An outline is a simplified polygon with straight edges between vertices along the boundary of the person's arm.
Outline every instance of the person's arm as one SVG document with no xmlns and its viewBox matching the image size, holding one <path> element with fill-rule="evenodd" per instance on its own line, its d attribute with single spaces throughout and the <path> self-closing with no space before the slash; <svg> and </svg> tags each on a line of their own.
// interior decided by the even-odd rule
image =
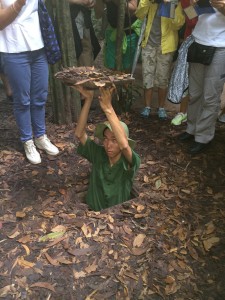
<svg viewBox="0 0 225 300">
<path fill-rule="evenodd" d="M 134 14 L 137 8 L 137 0 L 129 0 L 127 3 L 129 12 L 132 14 Z M 118 6 L 119 6 L 120 2 L 120 0 L 107 0 L 103 1 L 106 3 L 108 2 L 112 2 Z"/>
<path fill-rule="evenodd" d="M 104 1 L 102 0 L 96 0 L 96 3 L 94 7 L 95 15 L 96 18 L 98 19 L 103 17 L 104 13 L 105 5 L 104 6 Z"/>
<path fill-rule="evenodd" d="M 138 7 L 135 13 L 136 17 L 141 20 L 144 20 L 145 17 L 148 16 L 149 10 L 155 5 L 157 4 L 155 3 L 150 2 L 152 1 L 146 0 L 140 0 L 140 3 L 139 1 Z"/>
<path fill-rule="evenodd" d="M 219 12 L 223 14 L 224 16 L 225 14 L 225 0 L 212 0 L 211 2 L 210 0 L 210 4 L 213 5 L 211 6 L 219 10 Z"/>
<path fill-rule="evenodd" d="M 68 0 L 69 3 L 74 4 L 81 5 L 87 8 L 93 8 L 95 4 L 95 0 Z"/>
<path fill-rule="evenodd" d="M 0 30 L 2 30 L 14 21 L 18 15 L 24 5 L 25 5 L 26 1 L 27 0 L 18 0 L 13 3 L 13 4 L 6 8 L 0 8 Z"/>
<path fill-rule="evenodd" d="M 93 98 L 93 91 L 90 91 L 85 89 L 81 86 L 77 86 L 76 89 L 83 95 L 84 99 L 84 103 L 79 117 L 77 125 L 75 131 L 75 135 L 80 141 L 82 145 L 86 145 L 85 144 L 87 140 L 87 135 L 85 130 L 87 122 L 89 112 Z"/>
<path fill-rule="evenodd" d="M 179 2 L 175 10 L 175 16 L 173 20 L 171 17 L 170 21 L 170 25 L 172 30 L 178 31 L 183 25 L 185 22 L 185 18 L 182 7 L 180 2 Z"/>
<path fill-rule="evenodd" d="M 100 88 L 100 95 L 99 99 L 100 105 L 106 116 L 111 126 L 113 132 L 120 148 L 123 154 L 127 161 L 131 164 L 132 162 L 132 151 L 129 145 L 128 140 L 128 139 L 124 130 L 120 123 L 120 122 L 113 108 L 111 103 L 112 95 L 114 88 L 109 89 L 107 88 Z"/>
</svg>

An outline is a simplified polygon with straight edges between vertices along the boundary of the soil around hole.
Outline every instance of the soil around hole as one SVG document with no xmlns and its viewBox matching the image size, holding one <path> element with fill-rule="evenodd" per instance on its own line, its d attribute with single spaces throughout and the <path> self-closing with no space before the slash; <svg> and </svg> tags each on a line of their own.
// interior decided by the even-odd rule
<svg viewBox="0 0 225 300">
<path fill-rule="evenodd" d="M 49 138 L 61 149 L 58 157 L 50 157 L 41 151 L 42 161 L 41 165 L 31 165 L 26 160 L 19 139 L 12 111 L 12 103 L 8 102 L 0 89 L 0 216 L 0 294 L 3 299 L 79 299 L 151 299 L 197 299 L 201 300 L 224 299 L 225 257 L 224 253 L 225 219 L 225 150 L 224 146 L 225 134 L 225 124 L 217 123 L 215 138 L 210 148 L 206 152 L 192 158 L 187 152 L 189 145 L 178 143 L 176 136 L 185 129 L 185 125 L 176 128 L 170 125 L 170 120 L 160 122 L 155 113 L 150 120 L 142 120 L 136 110 L 120 116 L 129 125 L 131 137 L 137 141 L 137 151 L 141 157 L 141 167 L 134 181 L 140 195 L 122 204 L 100 212 L 92 212 L 85 203 L 80 202 L 78 195 L 85 191 L 90 167 L 87 161 L 76 154 L 77 141 L 73 137 L 74 124 L 58 126 L 50 122 L 50 113 L 47 114 L 47 131 Z M 104 119 L 97 103 L 89 118 L 89 135 L 93 135 L 94 125 Z"/>
</svg>

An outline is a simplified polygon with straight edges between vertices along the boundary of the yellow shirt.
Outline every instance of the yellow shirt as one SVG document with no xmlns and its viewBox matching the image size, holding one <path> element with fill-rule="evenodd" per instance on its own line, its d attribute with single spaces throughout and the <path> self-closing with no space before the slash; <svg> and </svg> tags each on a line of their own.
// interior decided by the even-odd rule
<svg viewBox="0 0 225 300">
<path fill-rule="evenodd" d="M 176 51 L 178 43 L 178 30 L 181 28 L 185 21 L 185 17 L 180 3 L 179 2 L 175 10 L 175 17 L 174 19 L 163 17 L 161 17 L 161 39 L 162 55 L 170 52 Z M 148 0 L 141 0 L 136 11 L 136 15 L 138 19 L 143 20 L 147 15 L 147 22 L 143 40 L 142 44 L 143 49 L 147 44 L 155 14 L 157 13 L 158 3 L 152 3 Z"/>
</svg>

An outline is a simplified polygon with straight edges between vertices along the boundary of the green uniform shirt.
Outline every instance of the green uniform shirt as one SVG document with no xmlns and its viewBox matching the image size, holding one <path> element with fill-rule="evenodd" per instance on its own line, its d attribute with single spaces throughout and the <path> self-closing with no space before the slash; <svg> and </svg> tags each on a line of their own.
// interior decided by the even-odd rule
<svg viewBox="0 0 225 300">
<path fill-rule="evenodd" d="M 92 209 L 96 211 L 116 205 L 125 201 L 129 200 L 133 182 L 135 174 L 140 165 L 140 159 L 139 155 L 132 150 L 132 165 L 129 164 L 122 154 L 121 157 L 113 166 L 110 166 L 109 159 L 105 151 L 104 147 L 97 144 L 93 141 L 88 138 L 85 145 L 80 144 L 77 150 L 77 153 L 89 160 L 92 164 L 92 170 L 90 175 L 90 179 L 88 191 L 86 199 L 87 203 L 90 207 Z"/>
</svg>

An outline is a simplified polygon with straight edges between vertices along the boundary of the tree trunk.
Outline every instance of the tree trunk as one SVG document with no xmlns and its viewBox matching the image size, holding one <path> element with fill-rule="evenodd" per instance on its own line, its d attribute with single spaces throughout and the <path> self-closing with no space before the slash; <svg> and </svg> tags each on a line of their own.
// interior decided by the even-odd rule
<svg viewBox="0 0 225 300">
<path fill-rule="evenodd" d="M 124 34 L 124 24 L 125 16 L 126 4 L 126 0 L 120 0 L 120 3 L 118 7 L 118 14 L 117 29 L 116 48 L 116 69 L 121 71 L 122 69 L 122 46 Z"/>
<path fill-rule="evenodd" d="M 73 35 L 71 18 L 69 5 L 68 1 L 56 0 L 46 0 L 46 5 L 48 9 L 49 13 L 53 20 L 61 49 L 62 55 L 62 59 L 54 65 L 50 67 L 50 94 L 53 110 L 53 121 L 58 124 L 69 124 L 77 120 L 81 110 L 80 97 L 78 92 L 62 83 L 62 82 L 54 78 L 54 74 L 62 68 L 62 67 L 77 66 L 77 63 L 75 51 L 75 47 Z"/>
</svg>

